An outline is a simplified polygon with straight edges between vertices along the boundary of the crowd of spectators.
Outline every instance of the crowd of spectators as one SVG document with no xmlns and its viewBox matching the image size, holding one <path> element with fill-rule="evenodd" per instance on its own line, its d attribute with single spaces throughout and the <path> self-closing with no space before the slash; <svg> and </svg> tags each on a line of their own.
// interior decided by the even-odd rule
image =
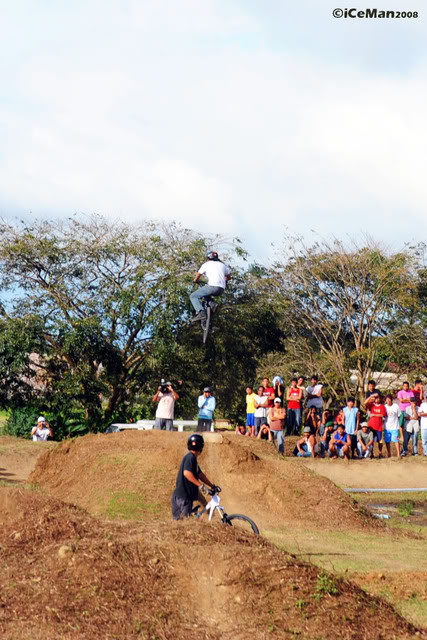
<svg viewBox="0 0 427 640">
<path fill-rule="evenodd" d="M 293 454 L 298 457 L 316 457 L 373 459 L 376 443 L 379 458 L 383 457 L 384 443 L 388 457 L 392 456 L 392 444 L 398 457 L 417 456 L 420 438 L 423 454 L 427 457 L 427 392 L 424 396 L 422 380 L 416 379 L 412 389 L 409 382 L 404 382 L 401 389 L 395 393 L 382 394 L 373 379 L 369 381 L 362 406 L 358 407 L 354 397 L 348 397 L 345 406 L 337 410 L 323 409 L 323 387 L 317 376 L 313 374 L 310 385 L 305 386 L 305 377 L 293 378 L 287 388 L 280 376 L 275 376 L 271 384 L 266 377 L 255 391 L 250 385 L 246 389 L 246 406 L 247 414 L 246 425 L 236 427 L 236 435 L 268 440 L 275 443 L 279 452 L 284 455 L 285 436 L 299 435 Z"/>
</svg>

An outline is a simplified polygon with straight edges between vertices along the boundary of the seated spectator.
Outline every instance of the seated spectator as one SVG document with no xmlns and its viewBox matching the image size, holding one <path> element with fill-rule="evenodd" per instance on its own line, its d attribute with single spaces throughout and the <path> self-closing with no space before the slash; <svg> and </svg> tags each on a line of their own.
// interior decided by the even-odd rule
<svg viewBox="0 0 427 640">
<path fill-rule="evenodd" d="M 258 435 L 259 430 L 262 424 L 266 423 L 267 414 L 268 408 L 268 398 L 264 394 L 264 387 L 260 386 L 257 391 L 257 395 L 255 397 L 255 413 L 254 417 L 255 421 L 255 434 Z"/>
<path fill-rule="evenodd" d="M 320 445 L 321 450 L 320 451 L 320 455 L 323 459 L 325 456 L 327 451 L 329 451 L 329 446 L 332 435 L 337 428 L 338 425 L 331 420 L 328 420 L 325 425 L 321 425 L 319 430 L 319 434 L 321 438 Z"/>
<path fill-rule="evenodd" d="M 271 441 L 273 441 L 273 438 L 270 431 L 269 424 L 265 423 L 261 425 L 261 426 L 258 433 L 257 438 L 260 439 Z"/>
<path fill-rule="evenodd" d="M 318 449 L 315 436 L 311 432 L 310 427 L 305 427 L 303 437 L 298 441 L 294 450 L 294 455 L 298 457 L 315 457 Z"/>
<path fill-rule="evenodd" d="M 320 427 L 320 420 L 317 413 L 317 409 L 315 407 L 311 407 L 308 411 L 305 421 L 304 427 L 310 427 L 312 435 L 315 435 L 318 431 Z"/>
<path fill-rule="evenodd" d="M 331 458 L 335 459 L 338 457 L 344 457 L 347 461 L 350 459 L 351 441 L 350 436 L 345 432 L 344 425 L 338 425 L 337 431 L 334 432 L 330 440 L 329 449 Z"/>
<path fill-rule="evenodd" d="M 280 406 L 280 398 L 275 398 L 273 408 L 269 409 L 268 414 L 268 418 L 269 422 L 270 432 L 274 441 L 277 441 L 278 449 L 279 453 L 284 454 L 284 427 L 286 416 L 286 410 Z"/>
<path fill-rule="evenodd" d="M 355 405 L 355 398 L 351 396 L 348 397 L 346 407 L 343 408 L 342 412 L 344 420 L 345 429 L 346 433 L 350 436 L 351 442 L 351 457 L 354 458 L 357 445 L 357 433 L 359 429 L 360 414 L 358 409 Z"/>
<path fill-rule="evenodd" d="M 53 439 L 53 433 L 51 428 L 49 424 L 43 416 L 38 417 L 37 425 L 32 429 L 31 433 L 33 441 L 47 441 L 49 437 Z"/>
<path fill-rule="evenodd" d="M 250 436 L 251 434 L 251 430 L 247 428 L 247 427 L 243 425 L 238 425 L 240 426 L 236 426 L 235 433 L 237 435 Z"/>
<path fill-rule="evenodd" d="M 369 428 L 367 422 L 362 422 L 359 429 L 357 433 L 357 450 L 360 458 L 373 458 L 373 433 Z"/>
<path fill-rule="evenodd" d="M 418 455 L 418 443 L 419 421 L 419 417 L 415 397 L 412 397 L 410 407 L 407 408 L 405 412 L 405 419 L 403 435 L 404 436 L 403 449 L 401 456 L 404 457 L 408 455 L 408 445 L 410 440 L 412 443 L 412 455 L 414 456 Z"/>
<path fill-rule="evenodd" d="M 401 434 L 399 434 L 399 420 L 401 413 L 399 405 L 393 403 L 393 398 L 391 394 L 387 394 L 385 400 L 385 408 L 387 414 L 384 421 L 384 440 L 389 458 L 391 455 L 391 441 L 395 444 L 397 457 L 400 457 L 401 452 L 400 449 L 400 443 L 399 436 L 403 437 L 402 431 L 403 431 L 401 426 Z"/>
<path fill-rule="evenodd" d="M 337 425 L 341 424 L 345 425 L 345 418 L 344 414 L 343 409 L 340 409 L 337 414 L 335 420 L 335 421 Z"/>
</svg>

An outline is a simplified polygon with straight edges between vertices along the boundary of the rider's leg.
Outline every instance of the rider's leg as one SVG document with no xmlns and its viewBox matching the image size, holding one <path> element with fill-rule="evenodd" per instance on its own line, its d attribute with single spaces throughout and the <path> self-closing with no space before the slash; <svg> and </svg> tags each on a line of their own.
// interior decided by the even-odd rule
<svg viewBox="0 0 427 640">
<path fill-rule="evenodd" d="M 218 296 L 222 294 L 224 290 L 222 287 L 217 287 L 209 285 L 205 285 L 194 291 L 190 296 L 190 300 L 194 308 L 197 313 L 203 312 L 203 306 L 201 302 L 201 298 L 208 296 Z"/>
</svg>

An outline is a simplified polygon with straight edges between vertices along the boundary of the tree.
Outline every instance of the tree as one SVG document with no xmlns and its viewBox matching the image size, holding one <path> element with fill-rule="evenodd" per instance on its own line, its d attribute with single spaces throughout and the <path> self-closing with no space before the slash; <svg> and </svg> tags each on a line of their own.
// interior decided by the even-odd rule
<svg viewBox="0 0 427 640">
<path fill-rule="evenodd" d="M 354 242 L 348 245 L 338 240 L 322 240 L 308 247 L 301 238 L 288 237 L 286 244 L 288 248 L 284 257 L 280 257 L 275 266 L 276 287 L 281 291 L 285 304 L 282 315 L 282 326 L 287 328 L 287 352 L 291 355 L 294 368 L 304 372 L 309 361 L 311 367 L 316 367 L 335 398 L 355 392 L 362 401 L 365 382 L 372 373 L 379 343 L 389 337 L 395 329 L 399 313 L 413 303 L 417 282 L 414 276 L 415 263 L 410 253 L 402 252 L 391 254 L 368 238 L 363 246 Z M 355 369 L 357 378 L 356 389 L 352 389 L 350 378 L 350 369 Z"/>
<path fill-rule="evenodd" d="M 188 318 L 188 297 L 193 275 L 206 253 L 208 239 L 174 224 L 160 226 L 148 220 L 138 227 L 119 223 L 111 224 L 102 218 L 94 216 L 86 221 L 74 218 L 65 222 L 38 221 L 31 225 L 3 223 L 0 227 L 0 265 L 3 289 L 13 293 L 13 298 L 3 311 L 4 322 L 12 323 L 27 322 L 38 328 L 31 341 L 26 329 L 27 342 L 21 345 L 21 351 L 27 363 L 30 351 L 37 351 L 39 357 L 32 363 L 46 383 L 47 392 L 58 407 L 77 403 L 84 409 L 86 422 L 92 430 L 96 430 L 122 414 L 127 404 L 153 372 L 152 359 L 173 337 Z"/>
</svg>

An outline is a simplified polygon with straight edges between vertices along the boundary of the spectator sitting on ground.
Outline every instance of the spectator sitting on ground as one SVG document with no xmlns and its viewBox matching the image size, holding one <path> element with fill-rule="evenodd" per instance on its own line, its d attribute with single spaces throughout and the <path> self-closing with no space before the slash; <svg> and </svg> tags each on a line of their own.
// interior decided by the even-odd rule
<svg viewBox="0 0 427 640">
<path fill-rule="evenodd" d="M 273 441 L 273 438 L 271 434 L 270 429 L 267 423 L 265 423 L 261 425 L 261 426 L 258 433 L 257 438 L 260 439 L 271 441 Z"/>
<path fill-rule="evenodd" d="M 236 426 L 235 433 L 236 435 L 249 436 L 251 435 L 251 430 L 247 428 L 247 427 L 243 425 L 238 425 L 240 426 Z"/>
<path fill-rule="evenodd" d="M 357 433 L 357 450 L 360 458 L 373 458 L 373 433 L 369 428 L 367 422 L 362 422 L 359 429 Z"/>
<path fill-rule="evenodd" d="M 31 433 L 33 441 L 47 441 L 49 437 L 53 439 L 53 433 L 51 428 L 49 424 L 43 416 L 38 417 L 37 425 L 32 429 Z"/>
<path fill-rule="evenodd" d="M 351 440 L 349 435 L 345 432 L 344 425 L 338 425 L 337 431 L 334 432 L 329 443 L 330 457 L 335 460 L 338 457 L 344 457 L 348 461 L 350 458 Z"/>
<path fill-rule="evenodd" d="M 294 455 L 298 457 L 315 457 L 317 452 L 317 447 L 316 440 L 315 436 L 311 432 L 310 427 L 305 427 L 303 437 L 298 441 L 294 450 Z"/>
<path fill-rule="evenodd" d="M 324 425 L 320 427 L 319 434 L 321 436 L 321 440 L 320 444 L 321 450 L 320 455 L 323 459 L 325 456 L 327 451 L 329 451 L 329 446 L 332 436 L 338 425 L 331 420 Z"/>
</svg>

